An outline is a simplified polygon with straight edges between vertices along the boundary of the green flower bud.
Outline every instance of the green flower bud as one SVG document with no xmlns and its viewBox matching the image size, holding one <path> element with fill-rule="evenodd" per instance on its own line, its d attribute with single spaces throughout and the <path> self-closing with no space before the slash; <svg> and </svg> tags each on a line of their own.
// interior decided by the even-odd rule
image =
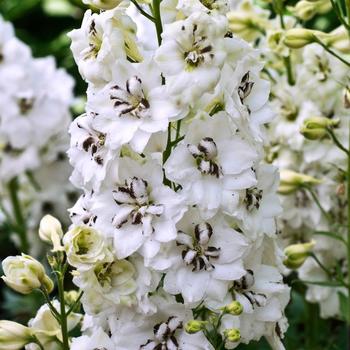
<svg viewBox="0 0 350 350">
<path fill-rule="evenodd" d="M 298 49 L 303 47 L 314 42 L 316 42 L 317 39 L 316 34 L 317 32 L 312 30 L 301 28 L 292 28 L 294 29 L 287 30 L 285 34 L 284 43 L 287 46 L 293 49 Z"/>
<path fill-rule="evenodd" d="M 241 5 L 237 10 L 233 11 L 227 13 L 227 17 L 229 22 L 229 30 L 236 34 L 246 41 L 253 41 L 263 34 L 270 25 L 267 16 L 262 15 L 255 12 L 252 4 L 248 1 L 243 1 Z"/>
<path fill-rule="evenodd" d="M 243 312 L 243 307 L 241 303 L 237 301 L 232 301 L 231 303 L 222 308 L 220 309 L 222 309 L 224 313 L 229 313 L 229 314 L 238 316 L 239 315 Z"/>
<path fill-rule="evenodd" d="M 31 329 L 20 324 L 12 321 L 0 320 L 0 350 L 20 350 L 26 345 L 34 341 L 35 340 Z"/>
<path fill-rule="evenodd" d="M 299 173 L 289 170 L 285 169 L 287 170 L 281 170 L 280 175 L 280 185 L 278 191 L 281 195 L 282 194 L 286 195 L 294 192 L 300 188 L 307 185 L 317 185 L 323 182 L 311 176 Z"/>
<path fill-rule="evenodd" d="M 185 326 L 185 331 L 190 334 L 193 334 L 201 331 L 205 329 L 205 325 L 208 323 L 206 321 L 192 320 L 190 320 Z"/>
<path fill-rule="evenodd" d="M 322 14 L 328 12 L 332 7 L 331 2 L 328 0 L 321 0 L 313 1 L 305 0 L 301 0 L 293 7 L 289 6 L 287 7 L 290 12 L 295 16 L 303 20 L 309 20 L 315 16 L 317 14 Z"/>
<path fill-rule="evenodd" d="M 305 120 L 300 130 L 301 134 L 306 138 L 312 140 L 320 139 L 327 135 L 327 128 L 331 128 L 335 127 L 339 125 L 340 121 L 339 119 L 331 119 L 324 117 L 313 117 Z"/>
<path fill-rule="evenodd" d="M 312 240 L 311 242 L 305 243 L 294 244 L 287 247 L 284 251 L 286 258 L 283 262 L 283 264 L 287 267 L 291 269 L 296 269 L 303 265 L 303 264 L 312 251 L 313 248 L 316 242 Z"/>
<path fill-rule="evenodd" d="M 91 6 L 96 8 L 105 10 L 112 9 L 120 5 L 123 1 L 124 0 L 83 0 L 83 3 Z"/>
<path fill-rule="evenodd" d="M 224 335 L 227 341 L 228 340 L 230 342 L 237 342 L 239 341 L 241 337 L 239 329 L 233 328 L 232 329 L 228 329 L 224 330 Z"/>
<path fill-rule="evenodd" d="M 42 264 L 33 258 L 27 255 L 23 254 L 20 256 L 11 256 L 6 258 L 2 263 L 3 270 L 5 275 L 1 277 L 7 285 L 14 290 L 22 294 L 29 294 L 35 289 L 41 288 L 45 288 L 49 294 L 53 290 L 54 284 L 52 280 L 46 275 L 45 270 Z"/>
</svg>

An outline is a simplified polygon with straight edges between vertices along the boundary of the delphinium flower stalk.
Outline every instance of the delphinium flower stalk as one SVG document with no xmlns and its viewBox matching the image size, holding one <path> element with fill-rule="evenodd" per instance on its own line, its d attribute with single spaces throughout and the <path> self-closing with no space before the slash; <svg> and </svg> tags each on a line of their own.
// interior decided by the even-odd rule
<svg viewBox="0 0 350 350">
<path fill-rule="evenodd" d="M 283 282 L 281 271 L 281 255 L 276 240 L 276 217 L 281 211 L 277 193 L 279 177 L 275 166 L 264 164 L 265 124 L 274 117 L 268 103 L 270 84 L 260 76 L 263 67 L 258 50 L 231 33 L 226 15 L 231 8 L 229 1 L 136 1 L 87 2 L 98 9 L 86 11 L 81 28 L 71 31 L 72 50 L 81 74 L 88 83 L 86 113 L 75 120 L 70 127 L 71 145 L 68 153 L 73 167 L 72 182 L 84 192 L 70 212 L 73 224 L 63 241 L 69 264 L 73 267 L 74 283 L 83 291 L 82 302 L 86 314 L 84 335 L 73 340 L 71 349 L 95 349 L 97 344 L 109 350 L 194 349 L 230 349 L 265 336 L 274 349 L 283 349 L 282 339 L 287 326 L 284 309 L 289 299 L 289 289 Z"/>
</svg>

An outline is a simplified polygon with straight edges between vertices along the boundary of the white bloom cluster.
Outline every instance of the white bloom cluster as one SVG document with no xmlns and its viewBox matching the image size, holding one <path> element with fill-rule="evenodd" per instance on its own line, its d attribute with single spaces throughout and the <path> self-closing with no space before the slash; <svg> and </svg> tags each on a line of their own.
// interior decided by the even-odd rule
<svg viewBox="0 0 350 350">
<path fill-rule="evenodd" d="M 15 37 L 14 29 L 12 25 L 0 18 L 0 153 L 0 172 L 1 212 L 11 213 L 11 195 L 7 186 L 15 177 L 17 182 L 16 188 L 26 216 L 30 217 L 28 224 L 29 228 L 37 227 L 38 222 L 44 213 L 54 212 L 63 219 L 65 209 L 70 203 L 69 196 L 75 189 L 67 184 L 67 180 L 71 171 L 65 154 L 69 140 L 67 132 L 71 120 L 70 107 L 73 101 L 73 89 L 74 81 L 65 71 L 56 67 L 53 57 L 39 58 L 33 58 L 29 47 Z"/>
<path fill-rule="evenodd" d="M 280 196 L 284 210 L 279 227 L 287 243 L 292 243 L 308 241 L 313 236 L 317 243 L 313 250 L 324 265 L 328 267 L 335 276 L 338 268 L 345 269 L 346 246 L 338 240 L 322 235 L 317 235 L 317 231 L 336 232 L 341 235 L 346 235 L 342 226 L 347 224 L 346 205 L 346 181 L 345 170 L 347 166 L 347 155 L 335 146 L 330 136 L 322 129 L 304 129 L 308 122 L 322 118 L 336 126 L 334 131 L 342 144 L 348 147 L 349 131 L 348 111 L 344 102 L 344 87 L 348 83 L 347 78 L 348 71 L 347 67 L 328 54 L 322 47 L 312 44 L 302 50 L 299 64 L 294 67 L 296 75 L 296 84 L 291 86 L 281 77 L 273 90 L 273 105 L 279 117 L 271 124 L 270 133 L 273 142 L 270 155 L 274 163 L 282 169 L 287 169 L 285 182 L 290 181 L 288 171 L 292 171 L 314 177 L 313 183 L 308 186 L 298 186 Z M 321 317 L 331 317 L 340 315 L 339 292 L 345 288 L 332 288 L 313 285 L 309 285 L 306 297 L 308 301 L 320 303 Z M 328 274 L 310 257 L 299 271 L 299 277 L 304 281 L 325 282 L 330 280 Z M 317 197 L 320 204 L 319 206 L 313 195 Z M 305 138 L 300 131 L 310 138 Z M 317 140 L 312 140 L 314 134 Z M 335 222 L 338 228 L 333 228 Z M 325 215 L 322 211 L 329 213 Z"/>
<path fill-rule="evenodd" d="M 271 143 L 267 151 L 266 159 L 281 169 L 280 197 L 283 209 L 278 226 L 284 245 L 304 243 L 314 239 L 316 243 L 312 250 L 319 262 L 312 256 L 308 258 L 300 252 L 295 255 L 301 259 L 294 268 L 298 268 L 298 277 L 307 284 L 306 301 L 319 304 L 321 317 L 341 317 L 341 302 L 347 294 L 346 288 L 336 281 L 347 275 L 345 228 L 347 224 L 347 198 L 346 189 L 347 155 L 334 144 L 331 133 L 335 135 L 340 144 L 348 150 L 349 144 L 349 71 L 348 67 L 316 43 L 311 44 L 304 29 L 296 28 L 295 44 L 300 50 L 291 50 L 286 44 L 286 33 L 296 25 L 296 18 L 289 16 L 283 16 L 283 26 L 278 16 L 273 20 L 268 20 L 272 14 L 255 5 L 249 0 L 245 0 L 234 9 L 228 16 L 232 30 L 244 38 L 256 43 L 263 51 L 267 61 L 266 72 L 272 82 L 271 103 L 277 116 L 269 125 L 269 139 Z M 322 12 L 321 5 L 309 2 L 298 2 L 294 9 L 289 9 L 295 16 L 305 20 L 315 15 L 318 11 Z M 337 51 L 348 53 L 348 36 L 342 34 L 343 28 L 339 27 L 329 34 L 334 38 L 332 43 Z M 307 5 L 309 10 L 304 13 L 299 11 Z M 284 66 L 289 59 L 289 72 Z M 326 34 L 317 32 L 323 40 Z M 311 36 L 311 43 L 316 41 Z M 307 13 L 310 17 L 303 18 Z M 300 266 L 306 258 L 305 264 Z"/>
<path fill-rule="evenodd" d="M 282 211 L 276 194 L 279 178 L 276 168 L 263 163 L 264 125 L 274 117 L 268 105 L 269 83 L 259 76 L 264 65 L 259 61 L 259 52 L 230 32 L 225 14 L 230 5 L 228 1 L 171 1 L 153 2 L 152 12 L 147 12 L 150 7 L 139 4 L 139 9 L 125 1 L 115 8 L 99 13 L 86 12 L 81 28 L 71 32 L 73 54 L 82 75 L 88 83 L 86 113 L 75 120 L 70 127 L 71 141 L 69 156 L 74 169 L 71 181 L 85 192 L 70 211 L 73 224 L 64 241 L 69 263 L 74 267 L 74 282 L 84 292 L 82 303 L 86 312 L 84 336 L 73 340 L 72 349 L 96 349 L 97 345 L 108 350 L 213 349 L 215 345 L 206 332 L 193 332 L 184 325 L 194 319 L 210 323 L 222 308 L 235 301 L 243 307 L 243 312 L 225 313 L 217 330 L 229 349 L 265 336 L 275 349 L 283 349 L 282 340 L 286 325 L 284 309 L 289 299 L 289 289 L 283 282 L 280 270 L 280 252 L 276 242 L 276 216 Z"/>
</svg>

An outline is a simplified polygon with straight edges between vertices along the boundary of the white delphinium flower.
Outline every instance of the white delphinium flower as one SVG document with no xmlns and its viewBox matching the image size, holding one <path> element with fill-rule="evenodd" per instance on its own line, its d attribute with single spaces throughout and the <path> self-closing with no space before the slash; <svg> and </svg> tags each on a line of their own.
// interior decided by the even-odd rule
<svg viewBox="0 0 350 350">
<path fill-rule="evenodd" d="M 94 212 L 97 216 L 96 225 L 107 235 L 113 238 L 116 256 L 120 259 L 125 258 L 138 251 L 147 258 L 152 258 L 157 254 L 162 244 L 176 239 L 177 235 L 176 223 L 180 220 L 186 209 L 182 196 L 178 194 L 162 183 L 163 176 L 161 167 L 157 163 L 150 161 L 142 164 L 127 158 L 120 158 L 119 181 L 112 186 L 107 188 L 98 195 L 96 195 Z"/>
<path fill-rule="evenodd" d="M 124 60 L 128 57 L 134 61 L 138 62 L 142 61 L 142 57 L 137 46 L 135 33 L 136 29 L 135 25 L 129 16 L 127 16 L 122 10 L 118 9 L 106 11 L 99 14 L 92 13 L 89 9 L 85 14 L 81 28 L 74 30 L 69 34 L 72 40 L 71 49 L 81 74 L 87 81 L 97 85 L 104 84 L 110 80 L 113 66 L 118 60 Z"/>
<path fill-rule="evenodd" d="M 100 348 L 107 350 L 114 350 L 115 348 L 113 343 L 107 334 L 100 328 L 97 328 L 99 329 L 93 331 L 90 335 L 83 335 L 77 338 L 72 338 L 72 343 L 70 349 L 73 350 L 79 350 L 83 349 L 86 350 L 95 350 Z"/>
<path fill-rule="evenodd" d="M 192 311 L 183 304 L 179 303 L 172 297 L 160 295 L 152 297 L 152 301 L 157 305 L 158 312 L 150 317 L 128 314 L 125 320 L 121 317 L 111 317 L 109 322 L 113 340 L 116 350 L 130 350 L 134 349 L 147 350 L 151 350 L 159 348 L 170 349 L 203 350 L 211 350 L 213 349 L 209 342 L 205 338 L 203 333 L 189 334 L 185 332 L 184 327 L 187 321 L 193 319 Z"/>
<path fill-rule="evenodd" d="M 94 128 L 93 123 L 95 116 L 93 112 L 76 118 L 70 127 L 71 141 L 71 146 L 68 152 L 71 163 L 74 168 L 71 178 L 72 183 L 79 187 L 94 189 L 98 189 L 101 183 L 105 178 L 108 171 L 117 162 L 116 157 L 105 145 L 106 139 L 106 134 Z"/>
<path fill-rule="evenodd" d="M 177 120 L 183 116 L 182 111 L 178 106 L 178 102 L 166 93 L 166 89 L 162 84 L 162 80 L 160 72 L 152 61 L 134 65 L 126 61 L 116 63 L 111 82 L 102 89 L 94 90 L 89 91 L 88 107 L 95 112 L 95 116 L 93 125 L 106 135 L 106 146 L 114 150 L 127 143 L 137 152 L 142 153 L 151 135 L 159 131 L 163 131 L 167 130 L 169 121 Z"/>
<path fill-rule="evenodd" d="M 183 191 L 187 194 L 188 200 L 192 205 L 197 205 L 203 215 L 208 218 L 216 214 L 219 208 L 233 212 L 239 201 L 239 190 L 250 188 L 256 184 L 255 174 L 252 168 L 257 158 L 257 152 L 247 141 L 242 138 L 223 111 L 212 118 L 204 114 L 201 118 L 192 122 L 183 141 L 179 143 L 164 166 L 167 178 L 183 187 Z"/>
<path fill-rule="evenodd" d="M 279 272 L 281 258 L 275 242 L 275 216 L 280 211 L 276 193 L 278 178 L 275 168 L 263 164 L 264 125 L 274 116 L 268 107 L 269 83 L 261 78 L 262 64 L 259 60 L 259 53 L 248 44 L 230 33 L 225 12 L 234 7 L 234 1 L 188 1 L 164 0 L 159 6 L 161 22 L 156 7 L 151 13 L 145 4 L 124 6 L 97 14 L 87 13 L 82 28 L 72 33 L 74 54 L 82 74 L 88 82 L 87 116 L 81 117 L 72 123 L 70 157 L 75 170 L 71 180 L 85 192 L 70 211 L 74 224 L 64 239 L 69 261 L 75 268 L 74 281 L 84 293 L 82 303 L 88 314 L 83 337 L 74 340 L 73 344 L 93 344 L 95 331 L 109 350 L 111 340 L 115 350 L 160 349 L 212 350 L 222 335 L 202 331 L 201 327 L 213 327 L 215 316 L 223 299 L 233 299 L 232 291 L 234 283 L 243 279 L 250 270 L 261 276 L 261 284 L 274 284 L 270 292 L 263 286 L 241 286 L 239 293 L 252 296 L 242 323 L 243 343 L 264 336 L 276 339 L 277 346 L 286 328 L 275 325 L 282 320 L 288 294 Z M 191 311 L 196 307 L 207 308 L 204 319 L 197 322 L 200 313 Z M 157 27 L 151 28 L 152 23 L 145 20 L 152 15 Z M 232 330 L 229 339 L 239 342 Z M 259 271 L 259 265 L 267 266 L 266 271 Z M 278 293 L 285 295 L 279 301 Z"/>
<path fill-rule="evenodd" d="M 179 21 L 166 25 L 162 34 L 163 40 L 161 45 L 156 52 L 155 59 L 163 73 L 166 79 L 169 92 L 175 95 L 180 95 L 184 102 L 190 103 L 207 91 L 213 90 L 220 77 L 220 70 L 226 58 L 225 36 L 227 28 L 227 22 L 225 17 L 212 17 L 204 13 L 196 12 L 185 20 Z"/>
<path fill-rule="evenodd" d="M 164 282 L 164 289 L 171 294 L 181 294 L 186 302 L 197 302 L 205 298 L 212 298 L 220 301 L 226 294 L 228 289 L 229 281 L 235 280 L 239 278 L 245 273 L 242 260 L 247 244 L 243 236 L 239 233 L 229 227 L 221 216 L 216 217 L 209 221 L 203 221 L 196 210 L 190 210 L 177 226 L 179 230 L 176 244 L 173 248 L 177 257 L 169 271 L 167 273 Z"/>
</svg>

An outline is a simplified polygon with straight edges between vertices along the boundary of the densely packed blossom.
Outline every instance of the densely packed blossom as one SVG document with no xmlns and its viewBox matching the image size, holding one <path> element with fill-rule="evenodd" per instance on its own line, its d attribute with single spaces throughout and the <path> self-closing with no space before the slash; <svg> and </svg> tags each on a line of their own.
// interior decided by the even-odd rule
<svg viewBox="0 0 350 350">
<path fill-rule="evenodd" d="M 278 229 L 285 245 L 309 242 L 312 238 L 316 242 L 311 255 L 307 258 L 308 251 L 292 268 L 298 268 L 298 277 L 307 284 L 306 301 L 319 304 L 321 317 L 342 317 L 341 303 L 346 294 L 346 284 L 342 280 L 347 275 L 346 250 L 347 201 L 347 153 L 334 145 L 334 137 L 345 149 L 349 149 L 348 90 L 348 65 L 340 61 L 327 46 L 322 47 L 317 40 L 321 40 L 339 52 L 349 54 L 347 48 L 339 43 L 348 42 L 347 32 L 343 37 L 343 28 L 339 27 L 329 34 L 315 31 L 311 33 L 301 28 L 290 29 L 297 25 L 296 18 L 284 15 L 282 22 L 277 18 L 266 22 L 261 15 L 263 10 L 249 2 L 244 2 L 229 14 L 231 29 L 239 35 L 264 48 L 264 56 L 267 62 L 266 73 L 272 83 L 271 104 L 277 117 L 270 123 L 268 128 L 270 144 L 267 148 L 267 160 L 281 169 L 281 183 L 280 190 L 283 213 L 279 220 Z M 306 20 L 329 8 L 331 4 L 301 1 L 289 10 L 296 17 Z M 240 15 L 245 11 L 248 16 L 244 22 Z M 265 9 L 266 18 L 272 16 Z M 302 247 L 294 246 L 297 251 Z M 328 41 L 327 37 L 332 37 L 332 41 Z M 291 48 L 300 49 L 294 52 Z"/>
<path fill-rule="evenodd" d="M 70 108 L 73 101 L 73 80 L 63 69 L 57 69 L 53 57 L 39 58 L 33 58 L 29 47 L 16 38 L 12 25 L 0 19 L 0 91 L 1 95 L 0 104 L 0 170 L 1 212 L 9 220 L 8 213 L 12 213 L 13 195 L 17 196 L 22 204 L 22 215 L 29 218 L 26 229 L 29 235 L 36 228 L 41 217 L 48 212 L 54 212 L 67 222 L 66 209 L 73 201 L 74 188 L 68 184 L 67 180 L 71 171 L 65 154 L 69 140 L 67 134 L 68 127 L 71 120 Z"/>
<path fill-rule="evenodd" d="M 264 336 L 275 349 L 283 349 L 282 341 L 287 325 L 284 309 L 289 299 L 289 289 L 283 282 L 281 271 L 281 253 L 276 241 L 276 216 L 282 212 L 277 195 L 278 175 L 276 168 L 264 162 L 265 124 L 273 119 L 273 114 L 268 104 L 270 84 L 260 76 L 263 68 L 259 51 L 232 33 L 226 15 L 233 7 L 232 1 L 171 1 L 153 2 L 151 9 L 142 3 L 89 1 L 93 6 L 109 10 L 98 12 L 87 11 L 81 28 L 70 32 L 73 54 L 82 76 L 88 83 L 86 113 L 74 120 L 70 127 L 71 145 L 68 153 L 74 169 L 70 181 L 84 192 L 70 212 L 73 224 L 63 241 L 69 263 L 73 266 L 73 281 L 83 292 L 82 303 L 86 313 L 82 336 L 73 340 L 71 349 L 95 349 L 97 345 L 109 350 L 196 349 L 233 348 Z"/>
</svg>

